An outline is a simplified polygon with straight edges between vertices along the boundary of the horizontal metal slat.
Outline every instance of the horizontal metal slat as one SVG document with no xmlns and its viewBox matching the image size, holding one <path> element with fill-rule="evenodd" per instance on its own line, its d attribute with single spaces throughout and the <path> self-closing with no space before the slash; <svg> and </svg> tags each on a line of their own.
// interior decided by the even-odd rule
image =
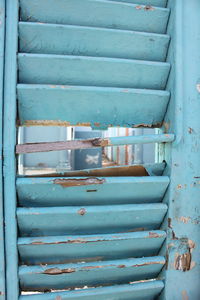
<svg viewBox="0 0 200 300">
<path fill-rule="evenodd" d="M 76 206 L 61 207 L 29 208 L 17 208 L 17 217 L 20 236 L 68 235 L 70 234 L 81 235 L 88 234 L 111 233 L 131 231 L 137 231 L 139 228 L 143 230 L 151 230 L 158 229 L 167 211 L 167 205 L 160 203 L 156 204 L 133 204 L 96 206 L 74 207 Z"/>
<path fill-rule="evenodd" d="M 127 3 L 133 3 L 141 5 L 153 6 L 162 7 L 166 7 L 167 3 L 167 0 L 107 0 L 110 1 L 124 2 Z"/>
<path fill-rule="evenodd" d="M 32 85 L 20 84 L 17 89 L 18 97 L 18 107 L 20 123 L 25 125 L 54 124 L 58 123 L 65 125 L 78 125 L 82 124 L 94 127 L 101 128 L 112 126 L 121 126 L 130 127 L 142 125 L 151 127 L 152 126 L 160 127 L 166 111 L 170 95 L 167 91 L 129 89 L 92 87 L 70 86 L 38 85 Z M 21 70 L 21 81 L 27 81 L 26 75 L 30 78 L 28 81 L 40 81 L 35 78 L 37 70 L 33 70 L 29 68 L 26 61 Z M 101 70 L 97 69 L 97 75 L 102 83 L 106 84 L 106 79 L 104 82 L 103 75 L 99 74 Z M 84 77 L 84 73 L 79 73 L 77 65 L 77 75 L 83 83 Z M 125 81 L 122 73 L 118 74 L 115 79 Z M 46 71 L 41 69 L 41 73 L 46 73 L 46 79 L 48 76 L 48 66 L 46 66 Z M 50 75 L 52 77 L 51 82 L 62 80 Z M 91 83 L 89 71 L 87 76 L 90 84 Z M 142 85 L 142 80 L 139 84 L 139 74 L 138 76 L 138 84 Z M 105 76 L 110 81 L 112 81 L 111 77 Z M 136 73 L 133 66 L 133 75 Z M 149 81 L 145 75 L 144 80 Z M 42 81 L 45 80 L 39 75 Z M 126 79 L 131 80 L 131 76 Z M 98 78 L 94 81 L 98 83 Z M 134 76 L 132 80 L 134 83 Z M 41 60 L 39 59 L 36 64 Z M 115 84 L 113 79 L 113 85 Z"/>
<path fill-rule="evenodd" d="M 76 55 L 100 57 L 121 58 L 156 61 L 165 61 L 170 38 L 168 35 L 164 35 L 140 32 L 128 31 L 77 26 L 47 24 L 20 22 L 19 25 L 19 51 L 25 53 L 53 54 L 66 55 Z"/>
<path fill-rule="evenodd" d="M 18 238 L 18 248 L 22 264 L 26 264 L 30 265 L 36 264 L 59 263 L 63 263 L 83 261 L 86 262 L 114 259 L 134 257 L 152 256 L 158 254 L 160 248 L 165 240 L 166 234 L 164 231 L 150 231 L 146 232 L 138 232 L 118 234 L 109 235 L 109 234 L 94 236 L 96 235 L 82 236 L 66 236 L 46 237 L 24 238 Z"/>
<path fill-rule="evenodd" d="M 144 203 L 161 202 L 169 183 L 169 178 L 164 176 L 148 176 L 144 177 L 76 177 L 72 178 L 68 177 L 40 178 L 17 178 L 17 191 L 19 204 L 26 207 L 57 206 L 63 206 L 67 205 L 78 206 L 82 205 L 123 204 Z"/>
<path fill-rule="evenodd" d="M 66 24 L 85 26 L 91 26 L 109 28 L 131 30 L 161 33 L 165 33 L 169 16 L 169 9 L 157 8 L 149 9 L 145 7 L 141 7 L 137 4 L 142 1 L 126 1 L 130 3 L 121 3 L 118 1 L 112 2 L 103 0 L 58 0 L 42 0 L 44 1 L 36 0 L 20 0 L 21 14 L 21 20 L 25 21 Z M 151 5 L 150 1 L 143 1 L 144 4 Z M 159 0 L 154 0 L 154 4 L 159 4 Z"/>
<path fill-rule="evenodd" d="M 165 88 L 170 68 L 170 64 L 166 63 L 123 59 L 87 57 L 83 56 L 74 56 L 31 54 L 19 54 L 18 58 L 19 78 L 19 83 L 21 83 L 63 85 L 97 86 L 104 87 L 111 87 L 156 89 L 161 90 Z"/>
<path fill-rule="evenodd" d="M 23 266 L 19 267 L 19 279 L 22 290 L 37 290 L 41 291 L 49 289 L 65 289 L 69 287 L 82 287 L 86 285 L 93 286 L 123 283 L 127 283 L 129 281 L 143 280 L 147 279 L 156 278 L 163 267 L 165 263 L 165 258 L 161 256 L 157 256 L 155 257 L 150 257 L 130 259 L 95 262 L 74 264 L 53 265 L 41 266 Z"/>
<path fill-rule="evenodd" d="M 143 282 L 141 283 L 132 283 L 125 285 L 117 285 L 108 287 L 104 287 L 88 289 L 79 290 L 63 292 L 58 292 L 46 293 L 34 295 L 28 295 L 20 296 L 18 300 L 55 300 L 57 296 L 57 300 L 83 300 L 81 299 L 88 300 L 95 300 L 93 299 L 102 300 L 107 300 L 112 298 L 112 300 L 139 300 L 137 299 L 144 300 L 154 300 L 156 296 L 158 296 L 164 287 L 163 281 L 154 280 L 156 281 Z"/>
</svg>

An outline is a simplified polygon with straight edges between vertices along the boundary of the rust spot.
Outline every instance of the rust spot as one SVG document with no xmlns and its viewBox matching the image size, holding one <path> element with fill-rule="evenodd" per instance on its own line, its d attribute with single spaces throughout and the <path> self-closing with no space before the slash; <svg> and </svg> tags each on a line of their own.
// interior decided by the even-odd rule
<svg viewBox="0 0 200 300">
<path fill-rule="evenodd" d="M 200 93 L 200 84 L 199 82 L 196 86 L 198 92 Z"/>
<path fill-rule="evenodd" d="M 72 273 L 76 271 L 74 268 L 63 269 L 55 268 L 51 268 L 46 270 L 42 273 L 44 274 L 51 275 L 58 275 L 66 273 Z"/>
<path fill-rule="evenodd" d="M 182 187 L 181 183 L 180 185 L 179 183 L 177 186 L 177 189 L 181 189 Z"/>
<path fill-rule="evenodd" d="M 187 248 L 187 250 L 186 252 L 182 254 L 176 253 L 175 257 L 174 266 L 176 270 L 179 270 L 185 272 L 190 270 L 195 267 L 195 262 L 192 261 L 192 252 L 195 247 L 195 243 L 191 240 L 188 239 L 186 242 L 185 239 L 180 239 L 181 243 L 181 245 L 183 245 L 185 244 Z"/>
<path fill-rule="evenodd" d="M 91 140 L 92 145 L 96 147 L 105 147 L 111 145 L 110 141 L 108 140 L 110 139 L 105 139 L 98 138 Z"/>
<path fill-rule="evenodd" d="M 191 254 L 189 251 L 188 253 L 180 254 L 182 255 L 176 254 L 175 263 L 175 269 L 177 270 L 184 271 L 182 272 L 188 271 L 190 270 L 191 258 Z"/>
<path fill-rule="evenodd" d="M 172 229 L 172 240 L 178 240 L 178 238 L 176 236 L 174 231 Z"/>
<path fill-rule="evenodd" d="M 151 124 L 147 124 L 141 123 L 142 124 L 138 124 L 132 125 L 132 128 L 141 128 L 139 127 L 148 128 L 158 128 L 162 127 L 162 123 Z"/>
<path fill-rule="evenodd" d="M 189 300 L 189 298 L 186 290 L 183 290 L 182 293 L 182 300 Z"/>
<path fill-rule="evenodd" d="M 83 178 L 78 179 L 76 178 L 74 179 L 56 179 L 53 181 L 55 185 L 56 184 L 60 185 L 65 188 L 68 187 L 79 186 L 90 185 L 103 184 L 105 181 L 105 179 L 91 178 Z"/>
<path fill-rule="evenodd" d="M 138 10 L 142 9 L 142 6 L 140 5 L 136 6 L 135 8 Z"/>
<path fill-rule="evenodd" d="M 194 130 L 190 127 L 188 129 L 189 134 L 192 134 Z"/>
<path fill-rule="evenodd" d="M 94 126 L 96 127 L 100 127 L 101 124 L 98 122 L 94 122 Z"/>
<path fill-rule="evenodd" d="M 160 235 L 154 232 L 149 232 L 149 237 L 152 238 L 159 238 L 160 236 Z"/>
<path fill-rule="evenodd" d="M 170 218 L 168 218 L 168 228 L 172 228 L 171 222 L 172 224 L 172 219 Z"/>
<path fill-rule="evenodd" d="M 95 269 L 104 268 L 104 266 L 85 266 L 87 267 L 83 267 L 82 269 L 87 270 Z"/>
<path fill-rule="evenodd" d="M 164 131 L 165 133 L 169 132 L 170 124 L 169 122 L 163 122 Z"/>
<path fill-rule="evenodd" d="M 122 264 L 123 265 L 119 265 L 116 267 L 121 268 L 125 268 L 126 266 Z"/>
<path fill-rule="evenodd" d="M 132 265 L 132 267 L 139 267 L 151 265 L 158 264 L 165 264 L 165 261 L 157 261 L 159 262 L 156 261 L 154 262 L 148 262 L 141 264 Z"/>
<path fill-rule="evenodd" d="M 62 300 L 61 296 L 57 296 L 55 300 Z"/>
<path fill-rule="evenodd" d="M 155 10 L 155 8 L 149 5 L 148 5 L 143 8 L 148 11 L 150 10 L 151 11 Z"/>
<path fill-rule="evenodd" d="M 78 210 L 78 214 L 82 216 L 86 214 L 86 209 L 84 208 L 80 208 L 82 209 Z"/>
<path fill-rule="evenodd" d="M 182 217 L 176 219 L 178 220 L 178 221 L 183 223 L 186 224 L 190 221 L 191 218 L 189 217 L 180 216 Z"/>
</svg>

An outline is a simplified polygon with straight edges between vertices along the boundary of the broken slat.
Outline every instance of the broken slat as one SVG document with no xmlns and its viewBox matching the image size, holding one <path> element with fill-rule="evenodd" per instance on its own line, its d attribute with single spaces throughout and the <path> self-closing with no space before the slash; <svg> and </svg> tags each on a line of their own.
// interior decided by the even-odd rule
<svg viewBox="0 0 200 300">
<path fill-rule="evenodd" d="M 62 142 L 54 142 L 36 143 L 20 144 L 16 146 L 16 153 L 19 154 L 54 151 L 69 150 L 82 149 L 102 147 L 112 146 L 127 145 L 139 144 L 158 143 L 164 143 L 171 142 L 175 139 L 173 134 L 161 134 L 159 135 L 151 135 L 135 136 L 113 137 L 107 138 L 101 139 L 103 138 L 98 138 L 82 140 L 75 140 Z"/>
<path fill-rule="evenodd" d="M 164 195 L 169 184 L 169 178 L 165 176 L 156 176 L 134 177 L 128 176 L 126 177 L 73 177 L 33 178 L 18 178 L 16 183 L 17 185 L 18 200 L 21 206 L 29 207 L 54 206 L 59 206 L 72 205 L 76 206 L 83 205 L 130 204 L 153 203 L 161 202 Z"/>
<path fill-rule="evenodd" d="M 104 287 L 85 289 L 70 291 L 45 293 L 34 295 L 23 295 L 19 297 L 19 300 L 83 300 L 81 299 L 88 300 L 92 300 L 96 299 L 101 300 L 106 300 L 110 299 L 115 300 L 123 299 L 130 300 L 154 300 L 156 296 L 160 294 L 164 287 L 163 281 L 154 280 L 147 282 L 131 283 L 126 285 L 122 284 L 108 287 Z"/>
<path fill-rule="evenodd" d="M 162 203 L 156 204 L 134 204 L 95 206 L 81 206 L 53 207 L 21 208 L 17 208 L 17 217 L 20 235 L 23 236 L 33 236 L 58 235 L 73 234 L 77 235 L 105 233 L 112 233 L 130 231 L 137 231 L 138 228 L 143 228 L 143 230 L 153 230 L 159 228 L 167 211 L 167 205 Z"/>
<path fill-rule="evenodd" d="M 19 22 L 19 48 L 20 52 L 29 53 L 71 55 L 78 55 L 100 57 L 122 58 L 133 59 L 137 59 L 153 61 L 165 61 L 170 39 L 171 38 L 167 35 L 122 30 L 108 29 L 80 26 L 53 24 L 45 24 L 25 22 Z"/>
<path fill-rule="evenodd" d="M 162 90 L 165 88 L 171 64 L 163 62 L 155 62 L 136 60 L 111 58 L 78 56 L 41 54 L 26 54 L 22 53 L 18 55 L 19 83 L 62 85 L 68 85 L 62 88 L 68 89 L 70 85 L 102 87 L 134 88 L 141 89 L 149 89 Z M 55 105 L 55 97 L 53 102 Z M 44 108 L 48 110 L 48 106 Z M 124 116 L 124 123 L 126 119 Z"/>
<path fill-rule="evenodd" d="M 145 7 L 139 7 L 140 4 L 152 5 L 158 5 L 162 2 L 164 7 L 165 6 L 162 0 L 124 1 L 130 3 L 120 3 L 121 1 L 113 1 L 115 2 L 100 0 L 59 0 L 59 10 L 57 0 L 42 0 L 44 1 L 36 0 L 21 0 L 20 3 L 21 21 L 38 22 L 79 25 L 82 26 L 88 26 L 118 29 L 135 30 L 148 32 L 165 33 L 169 16 L 169 9 L 165 9 L 157 7 L 152 10 Z"/>
<path fill-rule="evenodd" d="M 63 289 L 77 287 L 82 287 L 86 285 L 93 286 L 123 283 L 127 283 L 127 281 L 132 281 L 156 278 L 163 267 L 165 263 L 165 258 L 161 256 L 154 256 L 156 257 L 135 258 L 106 261 L 76 264 L 73 263 L 69 264 L 30 266 L 23 266 L 19 267 L 19 279 L 22 290 L 32 290 L 43 291 L 48 289 Z"/>
<path fill-rule="evenodd" d="M 109 234 L 94 236 L 96 235 L 82 236 L 66 236 L 46 237 L 24 238 L 18 238 L 18 250 L 23 264 L 30 265 L 52 263 L 57 263 L 80 262 L 80 261 L 89 262 L 100 260 L 116 259 L 123 258 L 136 257 L 151 256 L 156 255 L 165 239 L 166 235 L 165 231 L 140 231 L 142 232 L 137 232 L 109 235 Z"/>
</svg>

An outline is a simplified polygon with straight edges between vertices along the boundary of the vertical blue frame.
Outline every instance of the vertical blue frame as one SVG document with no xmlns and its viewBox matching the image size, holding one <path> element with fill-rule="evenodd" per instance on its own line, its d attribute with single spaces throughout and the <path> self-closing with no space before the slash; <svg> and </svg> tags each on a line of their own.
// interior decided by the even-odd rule
<svg viewBox="0 0 200 300">
<path fill-rule="evenodd" d="M 165 225 L 168 229 L 168 235 L 166 247 L 164 251 L 167 251 L 168 262 L 165 274 L 165 288 L 160 298 L 163 300 L 175 300 L 179 299 L 186 300 L 196 300 L 200 299 L 200 258 L 199 254 L 200 240 L 200 123 L 199 119 L 200 105 L 200 19 L 199 15 L 200 7 L 200 0 L 168 0 L 168 6 L 172 8 L 171 19 L 169 25 L 169 31 L 172 36 L 171 47 L 168 58 L 172 65 L 172 69 L 168 84 L 168 88 L 171 92 L 171 100 L 165 122 L 169 128 L 169 132 L 174 132 L 176 136 L 176 141 L 171 145 L 166 145 L 166 158 L 168 165 L 167 173 L 171 178 L 171 183 L 165 200 L 169 203 L 168 219 Z"/>
<path fill-rule="evenodd" d="M 15 186 L 16 172 L 15 149 L 16 139 L 16 94 L 17 72 L 17 61 L 18 39 L 18 0 L 6 0 L 6 28 L 5 51 L 4 90 L 4 119 L 3 142 L 4 164 L 4 204 L 5 226 L 5 240 L 6 262 L 6 295 L 7 300 L 17 300 L 19 292 L 18 283 L 18 263 L 17 240 L 16 203 L 16 190 Z"/>
<path fill-rule="evenodd" d="M 0 171 L 0 224 L 0 300 L 4 300 L 5 298 L 5 267 L 4 246 L 4 230 L 3 209 L 3 187 L 2 160 L 2 141 L 2 127 L 3 119 L 2 121 L 3 113 L 3 87 L 4 65 L 4 49 L 5 27 L 5 0 L 0 0 Z"/>
</svg>

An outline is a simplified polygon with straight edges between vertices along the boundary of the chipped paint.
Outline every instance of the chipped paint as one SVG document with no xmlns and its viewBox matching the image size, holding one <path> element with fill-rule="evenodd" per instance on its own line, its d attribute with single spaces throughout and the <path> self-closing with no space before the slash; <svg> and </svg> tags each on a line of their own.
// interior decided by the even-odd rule
<svg viewBox="0 0 200 300">
<path fill-rule="evenodd" d="M 46 270 L 42 273 L 44 274 L 51 275 L 58 275 L 70 273 L 76 272 L 77 271 L 73 268 L 63 269 L 55 268 L 51 268 Z"/>
<path fill-rule="evenodd" d="M 86 213 L 86 209 L 84 208 L 80 208 L 82 209 L 78 210 L 78 214 L 82 216 L 84 216 Z"/>
<path fill-rule="evenodd" d="M 53 180 L 53 183 L 56 184 L 60 185 L 64 188 L 71 187 L 79 186 L 92 185 L 96 185 L 105 183 L 105 179 L 93 178 L 84 178 L 66 179 L 62 178 L 64 179 L 57 179 Z"/>
<path fill-rule="evenodd" d="M 189 297 L 186 290 L 183 290 L 182 293 L 182 300 L 189 300 Z"/>
</svg>

